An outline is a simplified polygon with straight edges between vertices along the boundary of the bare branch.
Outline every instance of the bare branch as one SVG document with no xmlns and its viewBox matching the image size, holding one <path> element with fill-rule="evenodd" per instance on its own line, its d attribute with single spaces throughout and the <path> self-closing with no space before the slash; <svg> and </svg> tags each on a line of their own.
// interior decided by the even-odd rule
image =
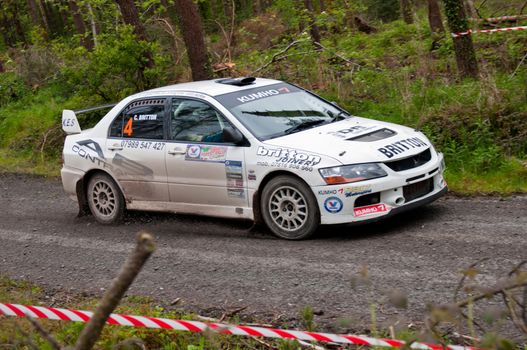
<svg viewBox="0 0 527 350">
<path fill-rule="evenodd" d="M 507 291 L 503 290 L 501 294 L 502 294 L 505 303 L 509 311 L 509 313 L 514 324 L 518 329 L 526 334 L 527 334 L 527 325 L 522 323 L 518 318 L 517 314 L 511 301 L 510 295 Z"/>
<path fill-rule="evenodd" d="M 91 349 L 99 337 L 107 319 L 117 306 L 127 290 L 134 280 L 151 254 L 155 251 L 155 245 L 152 236 L 144 232 L 140 232 L 137 236 L 137 244 L 133 252 L 126 261 L 119 274 L 114 280 L 111 287 L 105 294 L 97 307 L 95 312 L 87 325 L 82 331 L 74 347 L 75 350 L 87 350 Z"/>
<path fill-rule="evenodd" d="M 270 65 L 282 59 L 280 56 L 284 54 L 290 50 L 291 48 L 300 43 L 306 41 L 306 39 L 302 39 L 298 40 L 295 40 L 289 44 L 288 45 L 287 47 L 273 55 L 270 61 L 259 68 L 252 72 L 251 73 L 250 75 L 253 75 L 266 68 Z"/>
<path fill-rule="evenodd" d="M 241 307 L 228 312 L 227 311 L 223 313 L 223 314 L 219 320 L 220 323 L 224 321 L 226 317 L 231 317 L 246 309 L 247 309 L 248 306 L 243 306 L 245 307 Z"/>
<path fill-rule="evenodd" d="M 56 350 L 60 350 L 62 348 L 60 344 L 55 340 L 53 336 L 49 333 L 34 319 L 29 315 L 26 315 L 28 320 L 40 335 L 49 343 L 52 348 Z"/>
<path fill-rule="evenodd" d="M 476 296 L 463 301 L 457 303 L 456 306 L 460 308 L 466 307 L 470 303 L 476 302 L 482 299 L 488 298 L 498 294 L 518 288 L 522 287 L 527 286 L 527 281 L 513 281 L 508 283 L 505 287 L 501 286 L 496 286 L 485 293 L 482 293 Z"/>
<path fill-rule="evenodd" d="M 524 13 L 523 12 L 527 6 L 527 0 L 522 6 L 520 10 L 520 15 Z"/>
<path fill-rule="evenodd" d="M 519 21 L 522 20 L 527 19 L 527 15 L 514 15 L 510 16 L 491 17 L 487 18 L 471 18 L 470 20 L 477 23 L 491 23 L 496 24 L 494 23 L 509 22 Z"/>
<path fill-rule="evenodd" d="M 527 264 L 527 260 L 523 260 L 510 271 L 508 275 L 510 277 L 518 272 L 523 266 Z"/>
<path fill-rule="evenodd" d="M 24 337 L 23 344 L 29 347 L 29 349 L 34 350 L 38 350 L 38 348 L 36 344 L 32 341 L 30 335 L 26 332 L 25 332 L 17 321 L 15 321 L 15 326 L 20 334 Z M 18 349 L 18 343 L 17 345 L 15 341 L 15 345 L 13 345 L 13 348 Z"/>
<path fill-rule="evenodd" d="M 524 286 L 523 297 L 523 305 L 521 306 L 522 308 L 522 318 L 525 325 L 527 325 L 527 285 L 525 288 Z"/>
<path fill-rule="evenodd" d="M 459 292 L 463 286 L 466 278 L 466 274 L 463 274 L 463 276 L 460 280 L 457 286 L 455 291 L 453 300 L 454 300 L 455 303 L 457 301 L 457 297 Z M 489 259 L 488 256 L 477 261 L 470 265 L 468 269 L 472 269 L 474 268 L 481 263 Z"/>
</svg>

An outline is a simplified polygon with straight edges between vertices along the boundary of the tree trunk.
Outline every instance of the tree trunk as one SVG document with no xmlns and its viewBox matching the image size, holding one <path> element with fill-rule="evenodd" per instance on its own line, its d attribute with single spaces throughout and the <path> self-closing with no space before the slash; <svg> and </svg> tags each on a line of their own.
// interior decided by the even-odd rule
<svg viewBox="0 0 527 350">
<path fill-rule="evenodd" d="M 25 44 L 27 44 L 26 36 L 21 22 L 18 16 L 23 11 L 20 11 L 18 3 L 14 3 L 13 6 L 13 12 L 12 19 L 17 35 L 22 41 Z"/>
<path fill-rule="evenodd" d="M 140 40 L 147 41 L 146 31 L 143 24 L 140 20 L 138 11 L 135 5 L 133 0 L 116 0 L 117 4 L 118 4 L 125 23 L 132 26 L 134 33 Z M 149 50 L 146 54 L 147 62 L 146 67 L 151 68 L 154 66 L 153 58 L 151 53 Z"/>
<path fill-rule="evenodd" d="M 87 36 L 87 32 L 85 24 L 82 16 L 79 11 L 79 9 L 75 1 L 76 0 L 69 0 L 68 3 L 73 19 L 75 27 L 77 32 L 81 37 L 81 42 L 84 47 L 89 50 L 93 50 L 93 41 Z"/>
<path fill-rule="evenodd" d="M 42 25 L 42 21 L 40 11 L 38 6 L 35 0 L 27 0 L 28 7 L 30 16 L 33 23 L 33 24 L 38 26 Z"/>
<path fill-rule="evenodd" d="M 257 16 L 261 14 L 262 10 L 262 5 L 261 0 L 254 0 L 253 3 L 253 13 Z"/>
<path fill-rule="evenodd" d="M 471 34 L 463 35 L 453 38 L 456 60 L 459 73 L 462 78 L 467 77 L 478 78 L 478 66 L 474 49 Z M 467 18 L 466 17 L 462 0 L 443 0 L 449 28 L 452 33 L 461 33 L 466 32 L 469 30 Z"/>
<path fill-rule="evenodd" d="M 442 19 L 440 9 L 438 4 L 438 0 L 428 0 L 428 14 L 429 24 L 432 32 L 437 33 L 444 33 L 444 27 L 442 21 Z"/>
<path fill-rule="evenodd" d="M 466 13 L 467 15 L 468 13 L 468 17 L 472 18 L 476 18 L 478 14 L 477 13 L 473 0 L 465 0 L 464 5 L 465 5 Z"/>
<path fill-rule="evenodd" d="M 5 45 L 9 47 L 13 47 L 17 44 L 16 43 L 15 41 L 14 43 L 9 31 L 10 25 L 5 12 L 0 12 L 0 30 L 2 34 Z"/>
<path fill-rule="evenodd" d="M 90 20 L 90 22 L 92 34 L 93 43 L 94 47 L 97 47 L 98 44 L 97 39 L 98 32 L 99 32 L 97 24 L 95 20 L 95 16 L 92 8 L 90 4 L 88 3 L 87 2 L 86 7 L 87 7 Z"/>
<path fill-rule="evenodd" d="M 203 27 L 197 6 L 193 0 L 176 0 L 175 4 L 177 9 L 180 27 L 186 47 L 193 80 L 204 80 L 212 78 L 212 73 L 205 44 Z"/>
<path fill-rule="evenodd" d="M 320 31 L 318 26 L 316 23 L 314 13 L 313 5 L 311 0 L 304 0 L 304 2 L 305 6 L 308 11 L 310 24 L 310 34 L 314 45 L 316 50 L 320 50 L 321 48 L 320 44 L 321 38 Z"/>
<path fill-rule="evenodd" d="M 321 12 L 322 12 L 326 11 L 326 7 L 325 2 L 324 0 L 319 0 L 319 7 Z"/>
<path fill-rule="evenodd" d="M 405 23 L 410 24 L 414 23 L 413 16 L 411 0 L 400 0 L 400 8 L 403 19 Z"/>
<path fill-rule="evenodd" d="M 50 37 L 63 35 L 65 26 L 60 15 L 59 10 L 51 3 L 45 0 L 41 0 L 42 7 L 44 16 L 49 29 L 49 33 Z"/>
<path fill-rule="evenodd" d="M 39 10 L 41 21 L 41 22 L 46 33 L 46 35 L 51 36 L 49 23 L 46 15 L 45 8 L 45 4 L 43 4 L 43 0 L 39 0 L 37 3 Z"/>
</svg>

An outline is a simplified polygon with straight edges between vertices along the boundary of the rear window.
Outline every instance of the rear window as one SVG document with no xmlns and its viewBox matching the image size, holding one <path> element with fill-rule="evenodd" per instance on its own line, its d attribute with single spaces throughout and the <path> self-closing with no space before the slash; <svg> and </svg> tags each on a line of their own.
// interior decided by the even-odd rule
<svg viewBox="0 0 527 350">
<path fill-rule="evenodd" d="M 153 139 L 164 139 L 165 104 L 165 99 L 147 99 L 133 102 L 129 105 L 115 118 L 110 127 L 109 133 L 109 137 L 128 138 Z"/>
</svg>

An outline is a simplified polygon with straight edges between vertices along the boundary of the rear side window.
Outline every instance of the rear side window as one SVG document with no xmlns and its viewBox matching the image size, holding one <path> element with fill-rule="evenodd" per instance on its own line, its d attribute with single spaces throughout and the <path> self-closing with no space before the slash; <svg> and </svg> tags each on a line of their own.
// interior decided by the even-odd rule
<svg viewBox="0 0 527 350">
<path fill-rule="evenodd" d="M 164 139 L 165 99 L 150 99 L 146 100 L 136 101 L 127 106 L 111 124 L 109 134 L 110 137 L 128 138 L 153 139 Z"/>
</svg>

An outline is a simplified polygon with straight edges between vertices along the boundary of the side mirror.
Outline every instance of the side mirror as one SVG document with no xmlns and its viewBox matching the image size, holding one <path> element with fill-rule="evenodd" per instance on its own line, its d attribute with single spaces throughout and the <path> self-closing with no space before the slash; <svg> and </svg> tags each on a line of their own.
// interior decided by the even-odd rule
<svg viewBox="0 0 527 350">
<path fill-rule="evenodd" d="M 230 127 L 226 127 L 223 129 L 222 138 L 223 142 L 230 143 L 232 143 L 236 145 L 243 143 L 244 139 L 244 137 L 240 131 L 234 128 Z"/>
</svg>

